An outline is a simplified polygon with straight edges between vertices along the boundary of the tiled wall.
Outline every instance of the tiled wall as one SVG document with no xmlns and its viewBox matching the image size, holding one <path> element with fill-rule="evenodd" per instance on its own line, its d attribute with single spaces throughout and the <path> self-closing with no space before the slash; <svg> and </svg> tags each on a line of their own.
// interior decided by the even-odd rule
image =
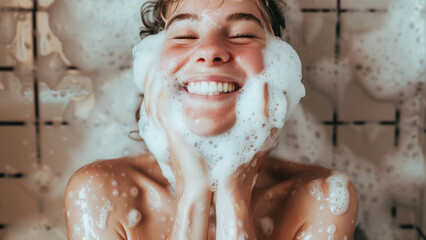
<svg viewBox="0 0 426 240">
<path fill-rule="evenodd" d="M 9 21 L 11 30 L 16 32 L 13 39 L 0 40 L 0 238 L 12 226 L 28 216 L 35 216 L 46 211 L 46 203 L 43 199 L 43 192 L 47 186 L 42 183 L 27 184 L 32 179 L 34 171 L 40 172 L 43 165 L 48 165 L 53 173 L 60 174 L 72 159 L 64 150 L 69 148 L 68 141 L 76 135 L 72 130 L 73 124 L 62 117 L 64 109 L 69 99 L 63 99 L 52 104 L 43 100 L 43 91 L 41 82 L 48 82 L 40 72 L 38 61 L 51 52 L 57 52 L 65 64 L 64 70 L 69 75 L 78 74 L 78 70 L 70 63 L 59 49 L 60 41 L 50 32 L 46 7 L 53 1 L 45 0 L 1 0 L 0 5 L 0 21 Z M 371 160 L 380 159 L 388 151 L 398 145 L 400 110 L 392 103 L 378 100 L 372 97 L 358 83 L 350 82 L 336 106 L 321 92 L 306 82 L 307 95 L 302 102 L 305 107 L 314 114 L 320 123 L 326 126 L 331 144 L 335 146 L 346 145 L 363 158 Z M 291 42 L 300 55 L 304 66 L 304 74 L 309 75 L 311 70 L 319 67 L 318 62 L 322 57 L 338 60 L 344 58 L 347 53 L 349 41 L 353 32 L 363 31 L 362 26 L 374 28 L 374 24 L 380 24 L 382 14 L 386 13 L 389 0 L 364 0 L 360 1 L 340 0 L 299 0 L 299 7 L 304 20 L 303 29 L 320 24 L 311 35 L 307 34 L 305 39 L 291 39 Z M 389 214 L 393 214 L 397 222 L 418 226 L 426 233 L 426 207 L 425 192 L 419 191 L 421 201 L 416 208 L 399 206 L 389 209 Z M 374 142 L 365 141 L 371 134 L 370 126 L 374 126 L 376 133 Z M 424 106 L 422 112 L 422 139 L 426 136 Z M 411 239 L 420 239 L 415 230 L 406 230 Z M 40 42 L 41 36 L 50 35 L 48 44 Z M 424 154 L 426 147 L 426 142 L 422 140 Z M 41 43 L 45 45 L 42 53 L 40 49 Z M 421 102 L 424 104 L 424 89 Z"/>
</svg>

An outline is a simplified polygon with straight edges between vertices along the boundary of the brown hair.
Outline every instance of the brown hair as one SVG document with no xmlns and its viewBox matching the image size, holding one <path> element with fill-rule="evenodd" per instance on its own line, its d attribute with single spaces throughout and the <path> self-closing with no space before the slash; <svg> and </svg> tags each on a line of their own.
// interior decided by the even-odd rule
<svg viewBox="0 0 426 240">
<path fill-rule="evenodd" d="M 140 34 L 141 38 L 157 33 L 164 29 L 166 16 L 170 15 L 172 13 L 177 9 L 178 5 L 181 0 L 157 0 L 155 1 L 149 1 L 143 4 L 141 8 L 141 18 L 144 26 L 140 30 Z M 264 22 L 270 26 L 270 31 L 274 33 L 275 36 L 281 37 L 282 31 L 285 27 L 285 21 L 280 4 L 276 1 L 280 0 L 251 0 L 256 3 L 260 11 Z"/>
</svg>

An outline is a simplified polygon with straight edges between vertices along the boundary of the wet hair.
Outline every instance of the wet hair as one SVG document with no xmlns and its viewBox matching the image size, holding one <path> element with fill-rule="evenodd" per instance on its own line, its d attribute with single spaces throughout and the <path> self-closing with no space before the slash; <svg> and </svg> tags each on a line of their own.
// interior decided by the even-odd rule
<svg viewBox="0 0 426 240">
<path fill-rule="evenodd" d="M 156 0 L 152 1 L 149 1 L 143 4 L 141 8 L 141 16 L 142 22 L 144 26 L 140 28 L 140 37 L 143 38 L 147 36 L 155 34 L 163 30 L 165 26 L 166 21 L 166 17 L 172 13 L 177 9 L 179 2 L 184 0 Z M 282 36 L 282 31 L 285 27 L 285 22 L 282 10 L 280 5 L 284 3 L 280 2 L 280 0 L 251 0 L 256 3 L 260 10 L 263 19 L 266 24 L 270 24 L 270 28 L 275 36 L 280 37 Z"/>
</svg>

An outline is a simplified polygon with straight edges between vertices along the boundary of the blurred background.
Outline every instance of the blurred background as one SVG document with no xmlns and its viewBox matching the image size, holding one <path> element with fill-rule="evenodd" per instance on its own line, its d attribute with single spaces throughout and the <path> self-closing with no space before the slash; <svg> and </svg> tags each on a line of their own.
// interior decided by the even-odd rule
<svg viewBox="0 0 426 240">
<path fill-rule="evenodd" d="M 294 161 L 319 165 L 347 172 L 357 187 L 360 199 L 360 209 L 356 239 L 425 239 L 426 225 L 425 167 L 426 135 L 425 123 L 426 41 L 426 0 L 286 0 L 282 6 L 286 19 L 286 28 L 283 39 L 291 44 L 299 54 L 303 65 L 303 81 L 307 92 L 293 118 L 287 121 L 278 146 L 272 154 Z M 146 0 L 108 0 L 100 2 L 93 0 L 0 0 L 0 239 L 66 239 L 63 208 L 63 193 L 68 179 L 78 168 L 95 160 L 138 154 L 147 151 L 142 142 L 131 140 L 137 138 L 135 112 L 142 99 L 133 85 L 131 47 L 139 41 L 140 7 Z"/>
</svg>

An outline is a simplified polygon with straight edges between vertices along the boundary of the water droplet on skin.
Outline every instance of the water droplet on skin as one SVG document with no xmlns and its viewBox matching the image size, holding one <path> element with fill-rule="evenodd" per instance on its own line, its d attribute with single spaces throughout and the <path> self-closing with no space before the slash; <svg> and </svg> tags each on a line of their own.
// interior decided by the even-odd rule
<svg viewBox="0 0 426 240">
<path fill-rule="evenodd" d="M 137 196 L 139 191 L 137 187 L 131 187 L 130 192 L 130 193 L 132 197 L 136 197 Z"/>
<path fill-rule="evenodd" d="M 115 180 L 113 180 L 111 184 L 113 185 L 111 186 L 115 186 L 114 187 L 118 185 L 118 182 Z"/>
<path fill-rule="evenodd" d="M 332 234 L 334 234 L 335 233 L 337 229 L 336 225 L 332 224 L 330 225 L 329 225 L 327 229 L 327 233 Z"/>
</svg>

